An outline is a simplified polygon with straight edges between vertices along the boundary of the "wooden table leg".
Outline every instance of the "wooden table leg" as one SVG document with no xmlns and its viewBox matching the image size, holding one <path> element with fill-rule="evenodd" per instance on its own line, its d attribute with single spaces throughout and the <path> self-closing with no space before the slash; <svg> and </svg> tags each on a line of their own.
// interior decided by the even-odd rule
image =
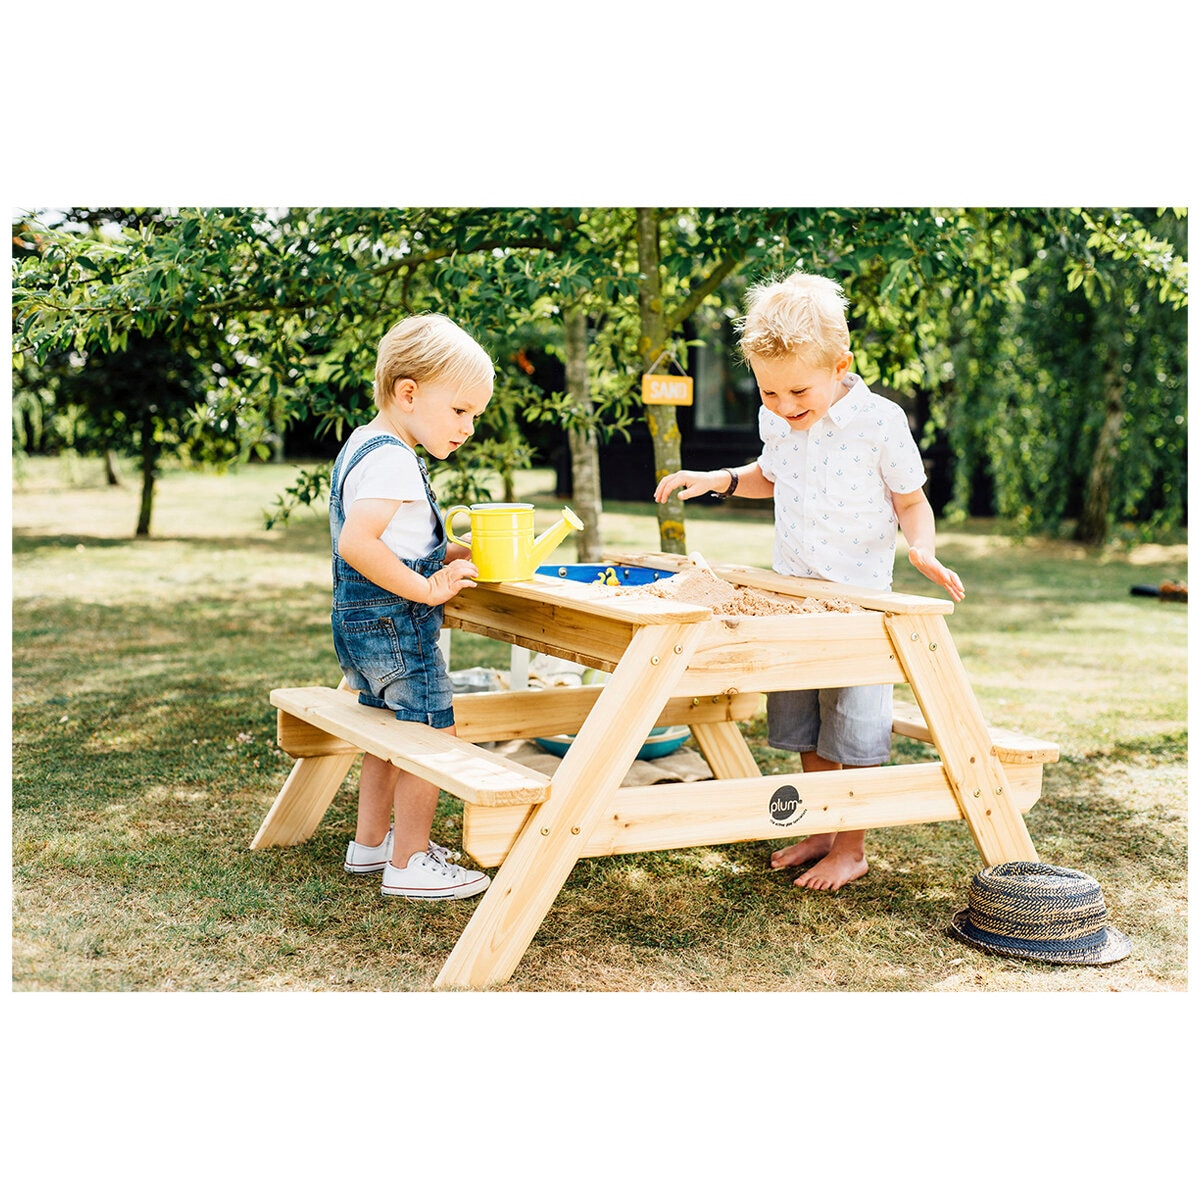
<svg viewBox="0 0 1200 1200">
<path fill-rule="evenodd" d="M 1037 861 L 1037 855 L 1020 812 L 1012 798 L 1004 770 L 994 750 L 981 709 L 971 687 L 944 618 L 939 615 L 887 614 L 884 621 L 899 660 L 921 709 L 963 815 L 986 866 L 1009 861 Z"/>
<path fill-rule="evenodd" d="M 682 674 L 705 629 L 703 624 L 648 626 L 639 628 L 554 776 L 548 801 L 534 809 L 435 981 L 434 988 L 481 988 L 504 982 L 511 976 Z"/>
<path fill-rule="evenodd" d="M 717 779 L 751 778 L 761 776 L 761 771 L 737 723 L 733 722 L 723 722 L 712 724 L 700 724 L 690 727 L 692 736 Z"/>
<path fill-rule="evenodd" d="M 300 844 L 312 836 L 358 755 L 354 754 L 339 754 L 297 759 L 288 778 L 250 845 L 252 849 L 274 846 L 288 846 Z"/>
</svg>

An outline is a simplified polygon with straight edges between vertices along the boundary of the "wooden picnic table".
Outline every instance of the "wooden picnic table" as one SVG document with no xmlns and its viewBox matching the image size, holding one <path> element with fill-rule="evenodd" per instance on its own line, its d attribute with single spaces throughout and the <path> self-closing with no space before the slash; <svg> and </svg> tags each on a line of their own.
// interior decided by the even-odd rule
<svg viewBox="0 0 1200 1200">
<path fill-rule="evenodd" d="M 329 689 L 276 689 L 281 744 L 299 761 L 252 845 L 292 844 L 311 834 L 358 751 L 369 750 L 432 779 L 464 800 L 463 846 L 482 866 L 499 868 L 434 983 L 435 988 L 482 988 L 508 981 L 576 862 L 586 857 L 964 818 L 985 865 L 1037 859 L 1022 816 L 1040 796 L 1042 764 L 1057 759 L 1057 746 L 1033 737 L 987 726 L 949 632 L 950 600 L 854 588 L 714 562 L 719 578 L 789 599 L 842 597 L 864 610 L 742 617 L 652 596 L 637 587 L 610 588 L 541 574 L 527 582 L 486 584 L 465 590 L 444 607 L 446 625 L 610 672 L 604 685 L 455 696 L 458 741 L 423 727 L 408 727 Z M 879 683 L 910 684 L 916 705 L 897 704 L 896 731 L 933 744 L 937 761 L 820 773 L 761 775 L 738 724 L 757 713 L 763 692 Z M 715 778 L 703 781 L 622 788 L 622 781 L 654 726 L 688 725 Z M 551 779 L 493 753 L 477 744 L 560 734 L 576 734 Z M 676 555 L 630 555 L 612 561 L 672 571 L 691 564 Z"/>
</svg>

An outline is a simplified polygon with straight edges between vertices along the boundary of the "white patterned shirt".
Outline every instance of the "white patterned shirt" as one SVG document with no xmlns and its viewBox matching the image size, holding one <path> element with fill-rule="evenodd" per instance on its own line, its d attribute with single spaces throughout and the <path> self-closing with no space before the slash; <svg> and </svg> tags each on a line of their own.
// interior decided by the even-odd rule
<svg viewBox="0 0 1200 1200">
<path fill-rule="evenodd" d="M 758 462 L 765 478 L 774 483 L 775 535 L 773 569 L 784 575 L 820 578 L 853 586 L 890 590 L 894 565 L 897 525 L 891 494 L 913 492 L 924 485 L 927 476 L 903 408 L 870 392 L 860 377 L 849 372 L 845 378 L 850 387 L 808 431 L 793 431 L 784 420 L 762 407 L 758 425 L 764 448 Z"/>
</svg>

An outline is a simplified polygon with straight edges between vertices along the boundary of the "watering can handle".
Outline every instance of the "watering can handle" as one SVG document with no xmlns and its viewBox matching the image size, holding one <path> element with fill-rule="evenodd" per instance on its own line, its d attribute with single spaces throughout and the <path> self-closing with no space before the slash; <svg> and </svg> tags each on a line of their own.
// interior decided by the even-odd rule
<svg viewBox="0 0 1200 1200">
<path fill-rule="evenodd" d="M 460 513 L 466 513 L 469 521 L 470 511 L 469 507 L 462 505 L 456 505 L 449 509 L 444 516 L 444 524 L 449 540 L 459 545 L 470 548 L 471 544 L 469 540 L 464 540 L 455 534 L 452 526 L 455 516 Z"/>
</svg>

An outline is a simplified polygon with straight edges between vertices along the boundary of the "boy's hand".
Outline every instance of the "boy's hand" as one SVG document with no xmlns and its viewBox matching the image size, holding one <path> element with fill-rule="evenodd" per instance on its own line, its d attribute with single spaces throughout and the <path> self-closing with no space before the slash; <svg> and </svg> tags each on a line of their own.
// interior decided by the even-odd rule
<svg viewBox="0 0 1200 1200">
<path fill-rule="evenodd" d="M 915 568 L 929 579 L 943 587 L 955 601 L 961 601 L 966 593 L 956 573 L 942 565 L 936 557 L 918 548 L 912 548 L 909 552 L 909 560 Z"/>
<path fill-rule="evenodd" d="M 478 568 L 469 559 L 461 558 L 449 562 L 442 568 L 427 579 L 431 593 L 426 603 L 433 607 L 443 604 L 457 595 L 460 590 L 477 586 L 474 580 L 478 573 Z"/>
<path fill-rule="evenodd" d="M 708 472 L 680 471 L 669 474 L 659 481 L 654 492 L 655 503 L 664 503 L 676 489 L 682 488 L 680 499 L 687 500 L 713 491 L 722 490 L 729 485 L 729 473 L 723 469 Z"/>
</svg>

